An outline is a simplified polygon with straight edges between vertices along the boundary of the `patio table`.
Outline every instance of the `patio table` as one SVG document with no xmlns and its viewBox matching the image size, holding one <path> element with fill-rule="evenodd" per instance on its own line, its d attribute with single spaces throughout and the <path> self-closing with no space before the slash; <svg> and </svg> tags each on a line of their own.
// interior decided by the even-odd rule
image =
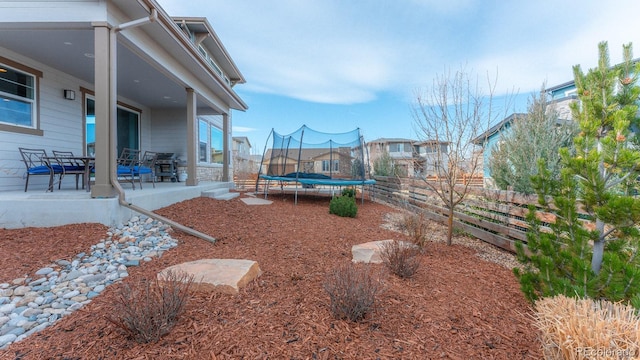
<svg viewBox="0 0 640 360">
<path fill-rule="evenodd" d="M 83 177 L 85 191 L 90 192 L 90 176 L 92 164 L 95 162 L 95 157 L 89 156 L 64 156 L 65 159 L 73 160 L 82 162 L 84 167 L 84 172 Z M 58 161 L 57 157 L 50 156 L 45 158 L 46 161 Z"/>
</svg>

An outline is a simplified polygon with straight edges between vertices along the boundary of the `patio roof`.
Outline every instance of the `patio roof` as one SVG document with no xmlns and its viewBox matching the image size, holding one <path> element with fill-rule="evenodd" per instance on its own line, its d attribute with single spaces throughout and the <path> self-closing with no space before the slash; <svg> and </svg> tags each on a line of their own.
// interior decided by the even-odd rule
<svg viewBox="0 0 640 360">
<path fill-rule="evenodd" d="M 185 88 L 193 87 L 193 83 L 188 84 L 181 74 L 172 73 L 171 64 L 166 61 L 168 53 L 178 63 L 193 72 L 194 77 L 203 83 L 203 89 L 214 89 L 215 94 L 233 109 L 245 111 L 248 107 L 225 80 L 211 68 L 187 35 L 159 5 L 155 0 L 111 0 L 113 4 L 120 10 L 121 18 L 112 20 L 117 24 L 148 16 L 151 8 L 158 10 L 158 20 L 149 24 L 120 32 L 118 38 L 118 94 L 152 108 L 185 108 L 187 100 Z M 0 46 L 14 51 L 76 77 L 90 84 L 94 82 L 94 25 L 90 18 L 79 16 L 68 15 L 63 21 L 55 15 L 57 11 L 63 11 L 55 7 L 51 9 L 40 9 L 49 14 L 38 21 L 31 20 L 27 22 L 16 21 L 12 22 L 2 21 L 3 26 L 0 30 Z M 219 47 L 215 50 L 222 60 L 221 66 L 229 76 L 232 84 L 243 83 L 244 79 L 208 23 L 203 18 L 188 18 L 191 22 L 204 24 L 203 31 L 208 31 L 211 44 Z M 218 110 L 217 104 L 207 103 L 206 98 L 198 97 L 200 109 L 204 113 L 211 113 L 211 108 Z M 140 50 L 140 42 L 147 44 L 162 44 L 162 48 L 157 48 L 152 45 Z"/>
</svg>

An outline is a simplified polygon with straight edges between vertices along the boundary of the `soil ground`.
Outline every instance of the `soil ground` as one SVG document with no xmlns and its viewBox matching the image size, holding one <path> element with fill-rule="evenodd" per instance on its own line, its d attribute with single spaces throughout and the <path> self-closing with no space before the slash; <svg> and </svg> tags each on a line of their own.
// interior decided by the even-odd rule
<svg viewBox="0 0 640 360">
<path fill-rule="evenodd" d="M 155 277 L 160 270 L 178 263 L 206 258 L 238 258 L 258 261 L 263 274 L 235 295 L 192 291 L 187 307 L 172 331 L 155 344 L 137 344 L 104 318 L 113 312 L 113 305 L 122 285 L 110 286 L 87 306 L 60 320 L 54 325 L 0 351 L 0 359 L 438 359 L 541 359 L 540 345 L 531 318 L 532 313 L 509 266 L 488 260 L 483 245 L 467 246 L 479 241 L 458 236 L 451 247 L 442 243 L 444 230 L 440 224 L 430 224 L 430 240 L 420 257 L 421 267 L 413 278 L 404 281 L 387 272 L 383 265 L 362 265 L 377 274 L 383 274 L 384 288 L 374 312 L 358 323 L 334 319 L 329 308 L 329 297 L 322 287 L 328 271 L 351 260 L 351 245 L 370 241 L 387 239 L 410 240 L 406 235 L 393 230 L 387 219 L 398 218 L 398 210 L 375 202 L 358 203 L 357 218 L 342 218 L 328 213 L 329 198 L 301 196 L 296 206 L 291 195 L 269 195 L 274 204 L 266 206 L 248 206 L 237 198 L 230 201 L 196 198 L 161 209 L 157 213 L 217 238 L 215 244 L 176 231 L 171 235 L 180 241 L 178 246 L 143 266 L 130 268 L 125 283 L 134 285 Z M 0 229 L 0 283 L 30 274 L 58 259 L 70 259 L 105 237 L 106 227 L 95 224 L 80 224 L 52 228 Z M 505 253 L 490 259 L 510 258 Z"/>
</svg>

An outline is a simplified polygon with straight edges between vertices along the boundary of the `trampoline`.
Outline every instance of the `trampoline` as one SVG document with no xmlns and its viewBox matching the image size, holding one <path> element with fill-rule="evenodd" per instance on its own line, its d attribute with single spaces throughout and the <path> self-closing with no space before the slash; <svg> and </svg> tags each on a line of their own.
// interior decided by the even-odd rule
<svg viewBox="0 0 640 360">
<path fill-rule="evenodd" d="M 304 125 L 299 129 L 289 135 L 282 135 L 272 130 L 266 142 L 256 184 L 256 192 L 258 192 L 258 183 L 260 179 L 265 180 L 264 195 L 267 199 L 271 181 L 278 182 L 282 191 L 293 186 L 296 204 L 300 188 L 305 192 L 327 190 L 333 196 L 336 190 L 340 190 L 344 187 L 361 187 L 362 202 L 364 200 L 365 186 L 373 185 L 376 181 L 366 176 L 369 172 L 365 156 L 366 148 L 359 128 L 345 133 L 325 133 L 313 130 Z"/>
</svg>

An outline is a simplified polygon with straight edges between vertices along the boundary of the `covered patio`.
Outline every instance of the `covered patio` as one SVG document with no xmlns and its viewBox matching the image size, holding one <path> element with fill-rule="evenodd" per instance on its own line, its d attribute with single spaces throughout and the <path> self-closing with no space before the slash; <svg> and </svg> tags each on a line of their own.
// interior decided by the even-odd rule
<svg viewBox="0 0 640 360">
<path fill-rule="evenodd" d="M 231 187 L 231 134 L 233 110 L 245 111 L 248 107 L 232 87 L 246 82 L 207 19 L 194 17 L 172 17 L 165 12 L 156 0 L 109 0 L 105 1 L 62 1 L 49 4 L 45 2 L 36 14 L 27 2 L 10 2 L 0 6 L 0 182 L 0 227 L 49 226 L 71 223 L 97 222 L 112 226 L 131 216 L 130 203 L 148 211 L 199 195 L 203 190 L 218 186 Z M 75 156 L 90 157 L 94 162 L 90 192 L 63 189 L 45 193 L 47 176 L 30 178 L 28 192 L 24 192 L 26 169 L 18 151 L 20 147 L 42 149 L 49 155 L 53 150 L 71 152 Z M 174 154 L 187 181 L 146 187 L 134 191 L 117 180 L 118 155 L 125 149 Z"/>
</svg>

